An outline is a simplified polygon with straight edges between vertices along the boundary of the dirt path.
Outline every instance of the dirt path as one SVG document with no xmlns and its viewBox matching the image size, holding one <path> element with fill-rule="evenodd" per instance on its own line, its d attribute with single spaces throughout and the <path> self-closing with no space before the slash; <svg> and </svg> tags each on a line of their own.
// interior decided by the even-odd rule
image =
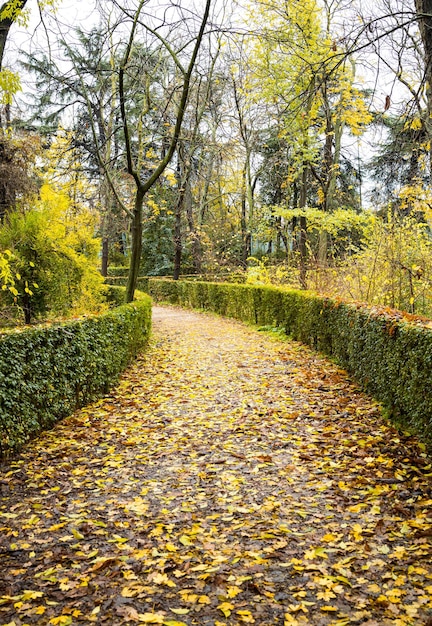
<svg viewBox="0 0 432 626">
<path fill-rule="evenodd" d="M 22 455 L 0 472 L 0 625 L 92 624 L 164 624 L 168 626 L 289 625 L 432 625 L 432 470 L 421 450 L 411 441 L 400 437 L 380 419 L 378 408 L 336 367 L 299 344 L 281 342 L 233 321 L 155 306 L 153 345 L 123 377 L 114 393 L 69 418 L 28 446 Z"/>
</svg>

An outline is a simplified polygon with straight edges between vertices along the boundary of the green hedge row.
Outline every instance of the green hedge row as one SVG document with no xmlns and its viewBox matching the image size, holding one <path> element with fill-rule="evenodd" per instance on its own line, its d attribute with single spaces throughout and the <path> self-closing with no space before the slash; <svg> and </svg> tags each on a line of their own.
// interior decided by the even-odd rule
<svg viewBox="0 0 432 626">
<path fill-rule="evenodd" d="M 127 276 L 108 276 L 106 279 L 106 283 L 110 285 L 116 286 L 120 286 L 125 287 L 127 283 Z M 148 277 L 138 277 L 137 282 L 137 289 L 146 292 L 148 291 Z"/>
<path fill-rule="evenodd" d="M 145 344 L 149 336 L 151 324 L 151 298 L 139 293 L 139 299 L 134 303 L 117 307 L 103 314 L 61 324 L 5 333 L 0 336 L 0 456 L 19 447 L 39 431 L 50 427 L 59 419 L 66 416 L 105 393 L 116 380 L 121 372 Z M 115 300 L 121 296 L 110 289 L 109 297 Z M 121 299 L 124 300 L 124 290 Z"/>
<path fill-rule="evenodd" d="M 111 309 L 112 308 L 125 304 L 125 297 L 126 291 L 124 286 L 120 286 L 114 285 L 108 284 L 110 285 L 106 285 L 107 290 L 106 297 Z M 138 297 L 140 298 L 142 294 L 138 293 Z"/>
<path fill-rule="evenodd" d="M 432 329 L 424 325 L 403 319 L 402 315 L 317 296 L 307 292 L 270 287 L 149 279 L 149 292 L 155 301 L 168 301 L 175 304 L 208 310 L 255 324 L 283 327 L 290 336 L 332 357 L 342 366 L 352 373 L 367 392 L 383 403 L 391 418 L 398 424 L 417 434 L 432 447 Z"/>
<path fill-rule="evenodd" d="M 110 266 L 107 271 L 108 277 L 127 277 L 129 270 L 129 268 L 122 266 Z"/>
</svg>

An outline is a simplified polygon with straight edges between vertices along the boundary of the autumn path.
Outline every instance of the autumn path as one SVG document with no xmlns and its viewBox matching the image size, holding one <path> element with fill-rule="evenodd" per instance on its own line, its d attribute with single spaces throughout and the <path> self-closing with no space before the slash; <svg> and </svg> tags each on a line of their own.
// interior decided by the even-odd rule
<svg viewBox="0 0 432 626">
<path fill-rule="evenodd" d="M 239 323 L 158 306 L 154 312 L 155 336 L 150 350 L 127 372 L 117 390 L 101 401 L 75 414 L 31 445 L 0 474 L 0 624 L 150 624 L 215 626 L 249 624 L 268 625 L 423 625 L 432 623 L 431 467 L 416 445 L 401 439 L 381 421 L 376 405 L 364 396 L 338 368 L 298 344 L 278 342 Z"/>
</svg>

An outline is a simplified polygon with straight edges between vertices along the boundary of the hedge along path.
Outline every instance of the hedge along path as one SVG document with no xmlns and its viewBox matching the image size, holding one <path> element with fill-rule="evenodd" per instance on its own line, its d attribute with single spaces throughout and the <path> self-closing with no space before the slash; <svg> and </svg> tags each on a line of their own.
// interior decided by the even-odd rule
<svg viewBox="0 0 432 626">
<path fill-rule="evenodd" d="M 0 624 L 164 624 L 168 626 L 279 625 L 420 625 L 432 623 L 431 468 L 420 446 L 383 423 L 378 405 L 362 394 L 343 371 L 298 343 L 282 342 L 234 321 L 158 306 L 154 312 L 155 334 L 151 348 L 128 370 L 114 393 L 70 417 L 27 447 L 18 459 L 2 469 L 0 511 Z"/>
</svg>

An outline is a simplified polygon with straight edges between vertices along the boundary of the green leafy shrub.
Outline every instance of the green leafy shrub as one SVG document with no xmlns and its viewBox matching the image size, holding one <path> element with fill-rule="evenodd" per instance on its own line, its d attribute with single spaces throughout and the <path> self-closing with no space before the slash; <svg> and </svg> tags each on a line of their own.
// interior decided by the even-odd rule
<svg viewBox="0 0 432 626">
<path fill-rule="evenodd" d="M 149 336 L 151 324 L 151 299 L 143 294 L 138 294 L 138 299 L 134 303 L 123 305 L 97 316 L 46 327 L 38 327 L 0 334 L 0 455 L 18 447 L 42 429 L 51 427 L 56 421 L 105 393 L 116 380 L 121 372 L 145 344 Z"/>
<path fill-rule="evenodd" d="M 383 403 L 392 419 L 397 423 L 413 431 L 432 446 L 432 404 L 430 400 L 430 390 L 432 386 L 432 329 L 418 318 L 387 309 L 371 308 L 365 305 L 351 304 L 316 295 L 310 292 L 273 287 L 149 279 L 149 292 L 155 301 L 165 301 L 190 307 L 208 310 L 255 324 L 283 327 L 290 336 L 330 356 L 355 376 L 364 389 Z"/>
<path fill-rule="evenodd" d="M 23 311 L 26 324 L 38 317 L 77 314 L 82 314 L 86 311 L 96 311 L 102 308 L 104 287 L 103 280 L 96 268 L 98 241 L 88 235 L 84 242 L 78 238 L 75 232 L 68 232 L 64 223 L 56 219 L 52 211 L 44 207 L 23 212 L 16 211 L 9 213 L 0 229 L 0 250 L 9 252 L 8 262 L 11 274 L 8 286 L 3 277 L 2 306 L 16 305 Z"/>
</svg>

